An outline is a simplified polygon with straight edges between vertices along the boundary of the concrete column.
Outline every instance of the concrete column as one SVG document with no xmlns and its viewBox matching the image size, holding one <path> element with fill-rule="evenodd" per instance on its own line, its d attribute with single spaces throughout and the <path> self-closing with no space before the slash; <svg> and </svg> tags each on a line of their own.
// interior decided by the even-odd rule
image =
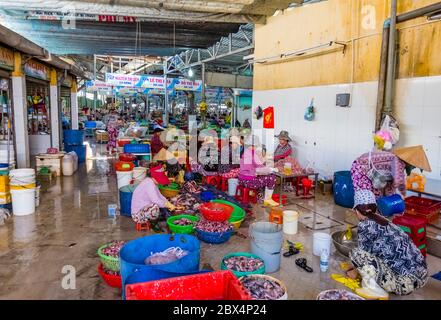
<svg viewBox="0 0 441 320">
<path fill-rule="evenodd" d="M 60 115 L 58 95 L 58 82 L 56 69 L 52 68 L 51 70 L 50 93 L 50 106 L 51 128 L 51 147 L 60 149 Z"/>
<path fill-rule="evenodd" d="M 78 130 L 79 128 L 78 109 L 77 88 L 77 83 L 75 79 L 73 79 L 71 91 L 71 124 L 72 130 Z"/>
<path fill-rule="evenodd" d="M 30 168 L 30 156 L 29 145 L 27 113 L 26 94 L 26 83 L 25 78 L 22 72 L 21 61 L 21 56 L 19 52 L 14 52 L 14 71 L 12 74 L 12 90 L 14 118 L 14 124 L 15 143 L 17 167 L 20 168 Z"/>
</svg>

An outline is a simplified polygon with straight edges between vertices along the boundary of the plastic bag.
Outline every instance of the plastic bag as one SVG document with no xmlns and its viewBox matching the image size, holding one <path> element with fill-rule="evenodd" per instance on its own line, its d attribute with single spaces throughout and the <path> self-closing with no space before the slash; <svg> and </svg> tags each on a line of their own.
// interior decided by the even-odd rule
<svg viewBox="0 0 441 320">
<path fill-rule="evenodd" d="M 313 121 L 315 117 L 315 112 L 313 102 L 314 104 L 314 99 L 312 99 L 310 104 L 307 108 L 304 115 L 304 119 L 308 121 Z"/>
<path fill-rule="evenodd" d="M 381 126 L 380 131 L 388 132 L 391 138 L 392 139 L 390 141 L 392 145 L 396 145 L 399 142 L 400 132 L 398 123 L 396 119 L 389 115 L 385 115 L 381 123 Z"/>
<path fill-rule="evenodd" d="M 145 259 L 145 264 L 148 265 L 153 265 L 168 264 L 173 262 L 184 257 L 184 256 L 188 255 L 189 252 L 179 247 L 171 247 L 166 250 L 161 252 L 155 253 Z"/>
</svg>

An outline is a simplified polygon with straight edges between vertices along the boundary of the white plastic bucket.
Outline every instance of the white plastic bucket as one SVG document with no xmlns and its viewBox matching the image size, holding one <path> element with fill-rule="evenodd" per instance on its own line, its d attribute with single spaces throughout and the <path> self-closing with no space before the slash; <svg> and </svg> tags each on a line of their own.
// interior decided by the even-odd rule
<svg viewBox="0 0 441 320">
<path fill-rule="evenodd" d="M 15 169 L 10 171 L 9 175 L 10 179 L 10 185 L 18 185 L 16 186 L 34 184 L 36 181 L 35 170 L 33 169 Z"/>
<path fill-rule="evenodd" d="M 117 177 L 117 181 L 118 189 L 130 184 L 133 177 L 133 171 L 116 171 Z"/>
<path fill-rule="evenodd" d="M 146 178 L 147 172 L 147 168 L 141 167 L 135 167 L 133 170 L 133 178 L 135 181 L 136 182 L 140 182 Z"/>
<path fill-rule="evenodd" d="M 63 165 L 62 170 L 63 176 L 69 176 L 73 175 L 74 171 L 74 159 L 72 155 L 66 154 L 63 158 Z"/>
<path fill-rule="evenodd" d="M 35 212 L 35 208 L 36 200 L 35 202 L 36 194 L 35 188 L 30 189 L 16 190 L 11 190 L 13 213 L 13 214 L 17 216 L 23 216 L 32 214 Z"/>
<path fill-rule="evenodd" d="M 239 183 L 239 180 L 234 178 L 232 178 L 228 180 L 228 194 L 231 196 L 235 196 L 236 194 L 237 187 Z"/>
<path fill-rule="evenodd" d="M 283 229 L 284 233 L 289 235 L 293 235 L 297 234 L 298 230 L 298 219 L 299 213 L 295 211 L 288 210 L 283 212 Z"/>
<path fill-rule="evenodd" d="M 322 251 L 325 250 L 330 253 L 331 245 L 331 237 L 329 234 L 317 232 L 313 234 L 313 254 L 316 256 L 321 256 Z"/>
</svg>

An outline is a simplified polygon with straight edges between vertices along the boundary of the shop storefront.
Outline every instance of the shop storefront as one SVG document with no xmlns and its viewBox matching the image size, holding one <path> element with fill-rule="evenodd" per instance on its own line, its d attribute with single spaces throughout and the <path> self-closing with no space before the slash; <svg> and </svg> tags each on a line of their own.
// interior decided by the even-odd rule
<svg viewBox="0 0 441 320">
<path fill-rule="evenodd" d="M 11 153 L 10 159 L 14 159 L 14 150 L 15 150 L 13 140 L 12 130 L 9 129 L 8 125 L 9 119 L 12 119 L 12 115 L 11 104 L 12 96 L 11 73 L 14 68 L 14 55 L 12 50 L 4 47 L 0 47 L 0 150 L 8 150 L 8 145 Z M 7 160 L 7 152 L 2 151 L 2 155 L 0 156 L 2 159 L 5 152 Z"/>
<path fill-rule="evenodd" d="M 51 146 L 51 133 L 50 110 L 50 69 L 46 66 L 34 60 L 29 60 L 24 66 L 24 72 L 26 76 L 26 94 L 28 121 L 28 130 L 29 138 L 30 154 L 33 155 L 44 152 Z"/>
<path fill-rule="evenodd" d="M 72 121 L 71 112 L 71 91 L 73 79 L 74 78 L 70 75 L 66 75 L 68 76 L 63 77 L 60 88 L 60 98 L 61 112 L 62 128 L 63 130 L 70 129 L 71 129 L 71 119 Z"/>
</svg>

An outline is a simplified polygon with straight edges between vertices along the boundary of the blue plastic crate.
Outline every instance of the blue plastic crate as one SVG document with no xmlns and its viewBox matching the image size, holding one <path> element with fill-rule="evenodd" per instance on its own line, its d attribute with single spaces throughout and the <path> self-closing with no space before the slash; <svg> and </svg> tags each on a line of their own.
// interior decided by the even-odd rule
<svg viewBox="0 0 441 320">
<path fill-rule="evenodd" d="M 143 153 L 150 154 L 151 152 L 150 145 L 148 144 L 126 144 L 124 147 L 124 153 L 142 154 Z"/>
<path fill-rule="evenodd" d="M 84 131 L 80 130 L 65 130 L 63 131 L 64 139 L 64 144 L 67 145 L 83 145 L 84 139 Z"/>
<path fill-rule="evenodd" d="M 96 121 L 86 121 L 85 124 L 85 128 L 89 129 L 93 129 L 97 127 L 97 125 Z"/>
</svg>

